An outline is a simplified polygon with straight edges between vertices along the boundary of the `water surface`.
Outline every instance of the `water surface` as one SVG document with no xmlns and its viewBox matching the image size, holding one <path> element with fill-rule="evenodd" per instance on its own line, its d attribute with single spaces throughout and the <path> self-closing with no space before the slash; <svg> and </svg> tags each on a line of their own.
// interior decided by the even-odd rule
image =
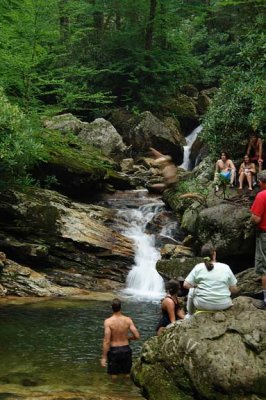
<svg viewBox="0 0 266 400">
<path fill-rule="evenodd" d="M 38 392 L 77 391 L 88 394 L 95 394 L 112 399 L 126 399 L 133 400 L 142 399 L 138 388 L 130 381 L 111 382 L 104 369 L 100 367 L 103 332 L 103 320 L 111 314 L 110 302 L 86 300 L 53 299 L 31 304 L 2 306 L 0 312 L 0 399 L 7 399 L 3 393 L 12 393 L 16 396 Z M 123 302 L 123 312 L 132 317 L 141 333 L 141 341 L 131 343 L 135 357 L 139 352 L 143 341 L 155 334 L 155 328 L 159 315 L 159 304 L 144 301 L 138 302 L 128 299 Z"/>
</svg>

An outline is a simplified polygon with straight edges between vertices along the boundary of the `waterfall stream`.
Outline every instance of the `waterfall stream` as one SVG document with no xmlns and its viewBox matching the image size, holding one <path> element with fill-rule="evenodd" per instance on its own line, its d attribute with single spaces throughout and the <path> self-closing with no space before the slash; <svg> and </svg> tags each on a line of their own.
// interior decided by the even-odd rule
<svg viewBox="0 0 266 400">
<path fill-rule="evenodd" d="M 148 195 L 147 189 L 136 190 L 120 193 L 119 197 L 114 197 L 108 200 L 107 204 L 113 208 L 117 209 L 117 216 L 119 220 L 119 230 L 127 237 L 133 240 L 135 244 L 135 256 L 132 268 L 127 277 L 126 283 L 126 287 L 123 291 L 124 294 L 132 296 L 135 298 L 160 299 L 164 294 L 164 281 L 156 269 L 156 264 L 160 257 L 160 252 L 156 245 L 156 235 L 148 230 L 147 226 L 157 214 L 163 211 L 165 207 L 160 197 L 155 198 Z M 175 236 L 179 229 L 177 221 L 172 220 L 163 226 L 158 236 L 165 239 L 171 243 L 179 243 Z M 198 134 L 203 129 L 201 125 L 192 131 L 190 135 L 186 137 L 187 144 L 184 148 L 184 158 L 181 167 L 185 169 L 190 169 L 190 163 L 189 156 L 192 145 Z"/>
<path fill-rule="evenodd" d="M 133 240 L 135 247 L 135 252 L 134 263 L 127 277 L 126 286 L 123 293 L 134 298 L 149 299 L 159 299 L 165 294 L 164 285 L 164 281 L 156 269 L 156 263 L 161 257 L 159 249 L 165 242 L 179 243 L 182 238 L 182 233 L 179 228 L 175 216 L 170 212 L 165 210 L 165 205 L 159 195 L 152 195 L 145 189 L 120 192 L 116 192 L 106 203 L 117 210 L 116 227 L 123 235 Z M 160 220 L 156 221 L 157 217 Z"/>
<path fill-rule="evenodd" d="M 190 159 L 189 159 L 191 148 L 194 142 L 197 137 L 198 133 L 201 132 L 202 128 L 202 125 L 200 125 L 194 129 L 186 138 L 186 146 L 184 146 L 184 150 L 183 163 L 179 166 L 187 170 L 191 169 L 190 168 Z"/>
<path fill-rule="evenodd" d="M 156 263 L 160 258 L 160 252 L 155 246 L 155 235 L 150 233 L 146 233 L 146 227 L 147 225 L 157 213 L 163 209 L 163 205 L 161 204 L 151 203 L 134 210 L 120 211 L 120 213 L 126 213 L 125 218 L 130 221 L 130 225 L 128 229 L 124 231 L 124 235 L 134 240 L 135 246 L 135 262 L 127 278 L 127 287 L 124 291 L 124 293 L 136 296 L 154 298 L 161 297 L 164 292 L 164 282 L 162 278 L 156 270 Z"/>
</svg>

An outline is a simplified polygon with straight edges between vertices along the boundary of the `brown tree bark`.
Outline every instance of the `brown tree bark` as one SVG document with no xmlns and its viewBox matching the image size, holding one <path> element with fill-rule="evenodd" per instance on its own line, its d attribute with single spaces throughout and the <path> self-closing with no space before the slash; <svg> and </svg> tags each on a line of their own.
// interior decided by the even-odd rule
<svg viewBox="0 0 266 400">
<path fill-rule="evenodd" d="M 153 41 L 154 27 L 154 22 L 156 14 L 157 2 L 157 0 L 150 0 L 150 11 L 146 29 L 145 44 L 145 49 L 147 50 L 151 50 L 152 48 Z"/>
</svg>

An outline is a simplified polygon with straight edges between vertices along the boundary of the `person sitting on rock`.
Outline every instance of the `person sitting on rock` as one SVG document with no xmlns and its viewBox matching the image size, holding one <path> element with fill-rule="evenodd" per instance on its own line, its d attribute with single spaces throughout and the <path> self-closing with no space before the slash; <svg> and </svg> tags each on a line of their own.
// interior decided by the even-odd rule
<svg viewBox="0 0 266 400">
<path fill-rule="evenodd" d="M 263 159 L 262 158 L 262 150 L 263 144 L 262 140 L 254 130 L 250 135 L 250 136 L 247 149 L 247 155 L 250 156 L 250 160 L 255 163 L 258 167 L 258 172 L 261 172 L 262 170 Z"/>
<path fill-rule="evenodd" d="M 248 184 L 248 190 L 251 191 L 253 190 L 253 180 L 256 173 L 256 168 L 255 164 L 250 161 L 250 157 L 246 154 L 242 163 L 240 166 L 239 173 L 239 190 L 242 190 L 244 181 L 246 180 Z"/>
<path fill-rule="evenodd" d="M 236 288 L 237 280 L 227 264 L 221 263 L 216 261 L 216 252 L 212 245 L 206 244 L 201 248 L 201 254 L 204 261 L 196 265 L 185 279 L 183 287 L 189 289 L 187 305 L 187 310 L 189 315 L 192 315 L 196 310 L 201 311 L 206 311 L 225 310 L 232 306 L 231 293 L 236 293 L 238 289 Z"/>
<path fill-rule="evenodd" d="M 157 326 L 156 330 L 158 335 L 160 335 L 166 327 L 168 325 L 174 322 L 179 319 L 181 320 L 185 318 L 185 314 L 179 303 L 178 296 L 178 292 L 180 288 L 180 285 L 178 281 L 171 279 L 166 285 L 167 295 L 163 300 L 161 304 L 162 316 Z"/>
<path fill-rule="evenodd" d="M 230 183 L 230 185 L 231 189 L 234 185 L 235 175 L 236 169 L 232 160 L 229 159 L 228 153 L 223 151 L 222 153 L 221 151 L 220 159 L 216 162 L 214 178 L 215 190 L 217 193 L 219 189 L 219 185 L 221 182 L 221 180 Z"/>
</svg>

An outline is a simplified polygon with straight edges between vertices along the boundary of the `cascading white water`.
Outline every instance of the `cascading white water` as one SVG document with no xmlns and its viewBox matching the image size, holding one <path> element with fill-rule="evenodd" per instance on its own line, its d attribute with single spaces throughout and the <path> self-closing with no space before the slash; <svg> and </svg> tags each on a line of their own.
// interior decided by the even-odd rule
<svg viewBox="0 0 266 400">
<path fill-rule="evenodd" d="M 127 278 L 127 288 L 123 291 L 126 294 L 147 298 L 152 298 L 156 299 L 161 298 L 164 294 L 164 282 L 162 278 L 156 270 L 156 263 L 160 258 L 160 252 L 155 247 L 155 235 L 145 233 L 146 225 L 150 222 L 154 215 L 164 208 L 162 203 L 142 205 L 139 209 L 129 209 L 119 211 L 119 215 L 126 219 L 129 224 L 128 228 L 124 230 L 123 234 L 132 239 L 135 243 L 135 257 L 134 264 Z"/>
<path fill-rule="evenodd" d="M 179 166 L 187 170 L 189 169 L 190 160 L 189 159 L 191 148 L 198 134 L 202 129 L 202 125 L 200 125 L 194 129 L 186 138 L 186 146 L 184 146 L 184 150 L 183 163 Z"/>
</svg>

